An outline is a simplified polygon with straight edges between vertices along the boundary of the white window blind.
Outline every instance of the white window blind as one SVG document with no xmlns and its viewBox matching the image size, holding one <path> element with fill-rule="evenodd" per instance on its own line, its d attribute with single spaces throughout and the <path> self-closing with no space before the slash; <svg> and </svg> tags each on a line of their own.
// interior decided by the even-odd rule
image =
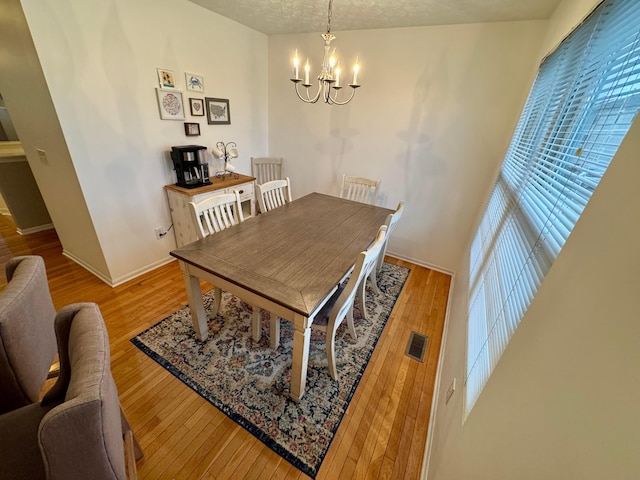
<svg viewBox="0 0 640 480">
<path fill-rule="evenodd" d="M 550 267 L 563 246 L 640 108 L 640 0 L 606 0 L 543 61 L 522 113 L 485 212 L 470 248 L 470 269 L 465 417 L 471 410 Z"/>
</svg>

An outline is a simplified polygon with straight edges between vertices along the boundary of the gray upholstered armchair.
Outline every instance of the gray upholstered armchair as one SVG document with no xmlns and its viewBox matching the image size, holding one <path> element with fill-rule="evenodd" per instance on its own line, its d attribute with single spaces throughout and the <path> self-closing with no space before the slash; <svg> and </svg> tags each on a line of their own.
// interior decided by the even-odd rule
<svg viewBox="0 0 640 480">
<path fill-rule="evenodd" d="M 6 266 L 7 286 L 0 294 L 0 414 L 10 411 L 37 401 L 56 353 L 56 342 L 54 330 L 55 311 L 49 290 L 44 262 L 40 256 L 24 256 L 11 259 Z"/>
<path fill-rule="evenodd" d="M 92 303 L 83 303 L 68 306 L 59 311 L 54 322 L 60 360 L 60 374 L 57 381 L 40 403 L 31 404 L 0 416 L 0 450 L 2 457 L 0 464 L 0 479 L 35 479 L 66 480 L 81 479 L 104 480 L 127 479 L 123 439 L 129 439 L 126 458 L 130 461 L 129 476 L 135 478 L 135 458 L 142 456 L 120 407 L 117 390 L 110 369 L 110 351 L 107 331 L 98 306 Z"/>
</svg>

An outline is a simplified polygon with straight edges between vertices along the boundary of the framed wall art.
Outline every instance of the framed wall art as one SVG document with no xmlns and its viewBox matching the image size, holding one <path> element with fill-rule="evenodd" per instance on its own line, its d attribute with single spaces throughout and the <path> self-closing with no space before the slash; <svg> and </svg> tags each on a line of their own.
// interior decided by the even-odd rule
<svg viewBox="0 0 640 480">
<path fill-rule="evenodd" d="M 188 136 L 199 136 L 200 134 L 200 127 L 199 123 L 189 123 L 185 122 L 184 124 L 185 130 L 185 134 Z"/>
<path fill-rule="evenodd" d="M 189 98 L 190 107 L 190 111 L 192 116 L 204 116 L 205 114 L 204 100 L 199 98 Z"/>
<path fill-rule="evenodd" d="M 185 115 L 183 101 L 182 92 L 176 90 L 156 88 L 157 98 L 160 115 L 160 118 L 164 120 L 185 120 Z"/>
<path fill-rule="evenodd" d="M 173 71 L 165 69 L 158 68 L 157 71 L 160 88 L 167 89 L 171 89 L 175 88 L 175 80 Z"/>
<path fill-rule="evenodd" d="M 204 81 L 203 76 L 192 73 L 185 72 L 185 82 L 187 90 L 197 92 L 204 93 Z"/>
<path fill-rule="evenodd" d="M 229 100 L 216 98 L 205 97 L 205 101 L 207 116 L 207 121 L 209 125 L 220 124 L 230 124 L 230 119 Z"/>
</svg>

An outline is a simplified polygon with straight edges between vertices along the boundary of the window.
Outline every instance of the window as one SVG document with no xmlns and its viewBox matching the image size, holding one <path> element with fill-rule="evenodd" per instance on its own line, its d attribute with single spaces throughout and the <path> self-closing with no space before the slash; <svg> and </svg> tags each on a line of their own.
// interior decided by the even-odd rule
<svg viewBox="0 0 640 480">
<path fill-rule="evenodd" d="M 519 121 L 485 212 L 470 248 L 467 366 L 465 416 L 469 413 L 548 271 L 563 246 L 640 108 L 640 3 L 636 0 L 606 0 L 543 61 Z"/>
</svg>

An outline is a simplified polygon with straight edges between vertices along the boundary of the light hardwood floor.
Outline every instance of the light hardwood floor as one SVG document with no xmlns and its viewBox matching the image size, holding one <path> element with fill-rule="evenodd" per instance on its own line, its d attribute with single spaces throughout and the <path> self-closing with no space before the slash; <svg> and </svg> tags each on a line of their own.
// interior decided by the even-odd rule
<svg viewBox="0 0 640 480">
<path fill-rule="evenodd" d="M 35 254 L 44 257 L 53 301 L 57 309 L 67 304 L 82 301 L 96 302 L 102 311 L 110 336 L 113 373 L 124 409 L 144 451 L 144 456 L 137 464 L 139 478 L 144 479 L 304 479 L 309 478 L 276 454 L 140 351 L 128 340 L 187 303 L 186 294 L 177 262 L 173 262 L 113 289 L 82 268 L 62 255 L 62 247 L 53 230 L 24 236 L 17 235 L 11 219 L 0 215 L 0 289 L 5 287 L 4 264 L 13 256 Z M 412 271 L 319 471 L 317 479 L 416 479 L 420 476 L 450 283 L 448 275 L 387 257 L 387 261 L 411 267 Z M 430 338 L 424 364 L 403 355 L 411 330 L 425 334 Z"/>
</svg>

